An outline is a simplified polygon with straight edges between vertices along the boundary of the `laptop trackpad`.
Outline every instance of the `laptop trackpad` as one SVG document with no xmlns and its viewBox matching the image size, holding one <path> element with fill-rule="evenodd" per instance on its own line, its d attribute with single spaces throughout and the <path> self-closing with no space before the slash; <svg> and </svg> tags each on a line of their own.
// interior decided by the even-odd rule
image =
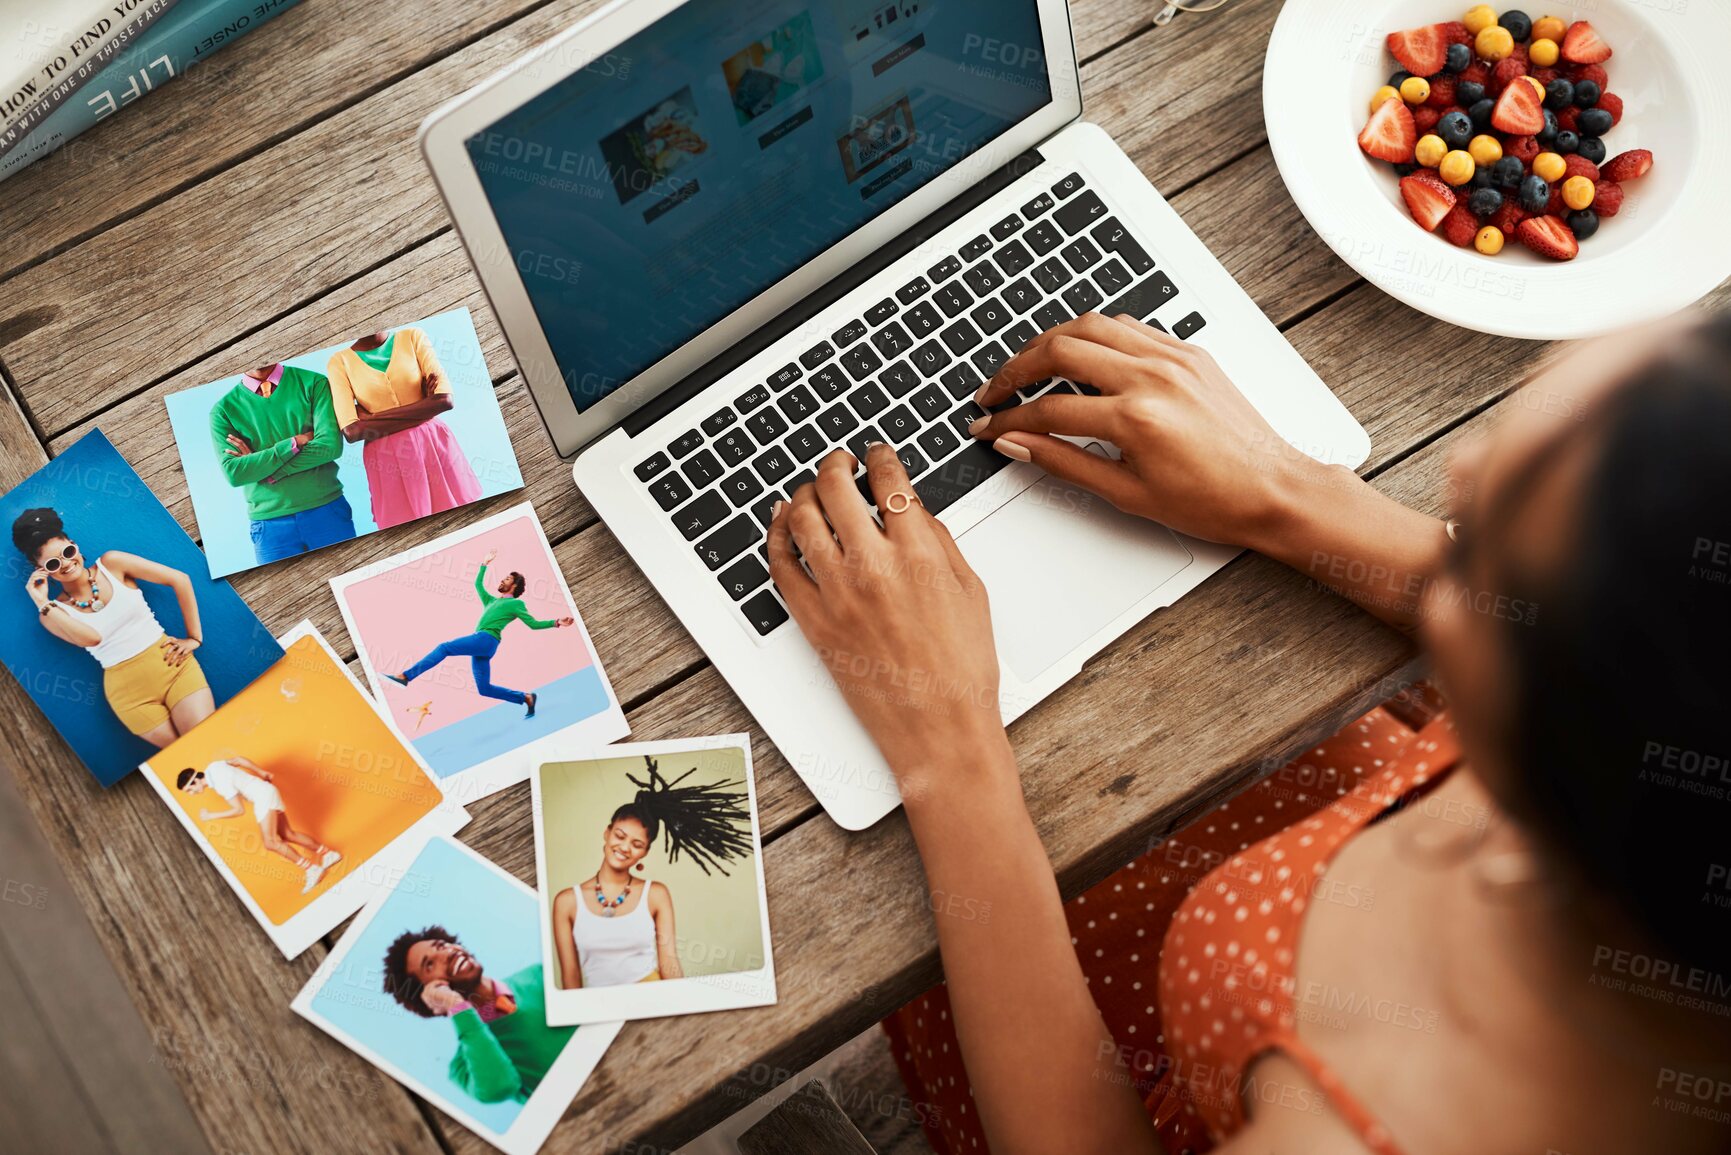
<svg viewBox="0 0 1731 1155">
<path fill-rule="evenodd" d="M 963 552 L 982 579 L 990 595 L 998 653 L 1007 667 L 1022 681 L 1031 681 L 1193 562 L 1193 556 L 1168 528 L 1120 512 L 1104 500 L 1057 478 L 1045 477 L 964 534 L 959 541 Z"/>
</svg>

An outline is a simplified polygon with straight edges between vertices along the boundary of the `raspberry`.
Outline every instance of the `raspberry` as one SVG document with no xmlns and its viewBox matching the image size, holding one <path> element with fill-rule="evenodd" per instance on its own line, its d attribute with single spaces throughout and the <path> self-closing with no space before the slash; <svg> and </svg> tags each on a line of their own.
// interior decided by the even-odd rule
<svg viewBox="0 0 1731 1155">
<path fill-rule="evenodd" d="M 1593 207 L 1600 217 L 1607 218 L 1616 216 L 1623 205 L 1625 194 L 1621 185 L 1607 180 L 1599 180 L 1596 185 L 1596 195 Z"/>
<path fill-rule="evenodd" d="M 1504 142 L 1505 155 L 1514 157 L 1520 160 L 1524 166 L 1530 167 L 1534 159 L 1544 150 L 1534 136 L 1507 137 Z"/>
<path fill-rule="evenodd" d="M 1567 73 L 1572 81 L 1577 85 L 1584 80 L 1591 80 L 1598 84 L 1602 92 L 1608 86 L 1608 73 L 1601 64 L 1586 64 L 1584 65 L 1571 65 Z"/>
<path fill-rule="evenodd" d="M 1443 111 L 1426 105 L 1421 105 L 1412 109 L 1412 114 L 1418 134 L 1422 136 L 1432 133 L 1443 115 Z"/>
<path fill-rule="evenodd" d="M 1503 207 L 1492 217 L 1490 222 L 1508 237 L 1513 237 L 1517 235 L 1520 224 L 1531 215 L 1519 205 L 1517 198 L 1510 197 L 1505 200 Z"/>
<path fill-rule="evenodd" d="M 1478 220 L 1464 204 L 1457 204 L 1443 219 L 1437 232 L 1456 247 L 1467 248 L 1473 247 L 1479 228 Z"/>
<path fill-rule="evenodd" d="M 1456 104 L 1456 80 L 1447 74 L 1430 79 L 1430 94 L 1425 102 L 1427 106 L 1445 111 Z"/>
<path fill-rule="evenodd" d="M 1596 183 L 1601 179 L 1601 174 L 1597 165 L 1578 154 L 1572 154 L 1565 157 L 1565 173 L 1564 180 L 1578 176 L 1583 176 Z"/>
<path fill-rule="evenodd" d="M 1529 69 L 1525 60 L 1510 56 L 1497 64 L 1492 72 L 1489 89 L 1492 93 L 1499 94 L 1514 80 L 1527 75 Z"/>
<path fill-rule="evenodd" d="M 1580 110 L 1571 105 L 1556 114 L 1559 131 L 1569 131 L 1579 133 L 1579 122 Z"/>
<path fill-rule="evenodd" d="M 1607 92 L 1602 94 L 1597 106 L 1611 115 L 1613 129 L 1621 121 L 1624 111 L 1624 102 L 1622 98 L 1612 93 Z"/>
</svg>

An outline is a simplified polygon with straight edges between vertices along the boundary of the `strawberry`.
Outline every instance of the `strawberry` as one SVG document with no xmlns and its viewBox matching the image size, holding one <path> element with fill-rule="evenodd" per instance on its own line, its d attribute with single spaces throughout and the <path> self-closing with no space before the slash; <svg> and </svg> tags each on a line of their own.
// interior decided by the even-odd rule
<svg viewBox="0 0 1731 1155">
<path fill-rule="evenodd" d="M 1390 99 L 1385 101 L 1372 113 L 1369 121 L 1357 140 L 1361 149 L 1372 157 L 1396 164 L 1412 163 L 1418 137 L 1412 113 L 1401 100 Z"/>
<path fill-rule="evenodd" d="M 1542 103 L 1533 85 L 1522 82 L 1508 84 L 1498 99 L 1491 117 L 1492 126 L 1505 133 L 1520 136 L 1534 135 L 1545 128 Z"/>
<path fill-rule="evenodd" d="M 1495 94 L 1501 94 L 1518 78 L 1528 74 L 1527 64 L 1511 56 L 1498 63 L 1492 71 L 1488 91 Z"/>
<path fill-rule="evenodd" d="M 1530 215 L 1519 203 L 1517 199 L 1511 196 L 1505 200 L 1503 207 L 1492 217 L 1490 223 L 1494 225 L 1509 238 L 1515 237 L 1522 222 L 1528 219 Z"/>
<path fill-rule="evenodd" d="M 1434 131 L 1443 114 L 1443 110 L 1425 105 L 1421 105 L 1411 109 L 1417 134 L 1421 137 Z"/>
<path fill-rule="evenodd" d="M 1454 191 L 1435 174 L 1426 169 L 1402 179 L 1400 186 L 1403 198 L 1412 216 L 1426 231 L 1434 232 L 1446 216 L 1456 207 L 1458 199 Z"/>
<path fill-rule="evenodd" d="M 1566 131 L 1579 132 L 1579 118 L 1581 110 L 1571 104 L 1556 115 L 1559 131 Z"/>
<path fill-rule="evenodd" d="M 1457 247 L 1472 248 L 1480 227 L 1476 217 L 1465 205 L 1457 203 L 1442 220 L 1439 231 L 1446 240 Z"/>
<path fill-rule="evenodd" d="M 1508 138 L 1504 143 L 1505 155 L 1515 157 L 1525 166 L 1530 168 L 1534 159 L 1544 150 L 1533 135 Z"/>
<path fill-rule="evenodd" d="M 1457 76 L 1457 83 L 1475 82 L 1488 88 L 1490 80 L 1490 69 L 1483 63 L 1475 59 L 1468 67 Z"/>
<path fill-rule="evenodd" d="M 1405 70 L 1415 76 L 1430 77 L 1444 70 L 1449 44 L 1444 25 L 1430 25 L 1424 27 L 1391 33 L 1387 39 L 1388 48 Z"/>
<path fill-rule="evenodd" d="M 1430 94 L 1425 103 L 1427 106 L 1441 110 L 1446 110 L 1456 104 L 1456 80 L 1451 76 L 1444 74 L 1430 79 Z"/>
<path fill-rule="evenodd" d="M 1564 180 L 1579 176 L 1584 176 L 1596 183 L 1601 179 L 1601 173 L 1599 167 L 1579 154 L 1571 154 L 1565 157 L 1565 173 Z"/>
<path fill-rule="evenodd" d="M 1613 56 L 1613 51 L 1589 22 L 1579 21 L 1568 28 L 1561 46 L 1562 58 L 1571 62 L 1581 64 L 1601 64 Z"/>
<path fill-rule="evenodd" d="M 1561 261 L 1573 260 L 1579 253 L 1579 245 L 1573 233 L 1563 221 L 1554 216 L 1547 215 L 1529 218 L 1520 225 L 1518 232 L 1519 239 L 1527 248 L 1539 255 Z"/>
<path fill-rule="evenodd" d="M 1600 64 L 1578 64 L 1570 67 L 1565 74 L 1578 86 L 1582 81 L 1590 80 L 1599 85 L 1602 91 L 1608 86 L 1608 73 Z"/>
<path fill-rule="evenodd" d="M 1593 207 L 1602 219 L 1616 216 L 1624 203 L 1625 195 L 1622 186 L 1610 180 L 1599 180 L 1596 185 L 1596 193 Z"/>
<path fill-rule="evenodd" d="M 1653 168 L 1654 158 L 1650 151 L 1642 149 L 1627 151 L 1614 158 L 1600 168 L 1604 179 L 1620 184 L 1646 175 Z"/>
<path fill-rule="evenodd" d="M 1472 45 L 1476 39 L 1463 22 L 1454 21 L 1444 23 L 1438 26 L 1442 31 L 1447 44 L 1451 45 L 1456 44 Z"/>
<path fill-rule="evenodd" d="M 1613 128 L 1622 120 L 1624 109 L 1624 102 L 1621 97 L 1613 93 L 1605 92 L 1601 96 L 1597 106 L 1611 115 Z"/>
</svg>

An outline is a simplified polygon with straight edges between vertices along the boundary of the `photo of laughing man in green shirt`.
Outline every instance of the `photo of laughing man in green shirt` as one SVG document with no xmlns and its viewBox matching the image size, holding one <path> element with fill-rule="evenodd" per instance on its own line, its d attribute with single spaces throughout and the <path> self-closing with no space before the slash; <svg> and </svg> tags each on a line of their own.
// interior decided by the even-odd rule
<svg viewBox="0 0 1731 1155">
<path fill-rule="evenodd" d="M 248 370 L 237 384 L 212 407 L 210 418 L 211 439 L 227 483 L 244 491 L 250 523 L 250 534 L 258 565 L 276 561 L 356 537 L 353 510 L 343 493 L 337 462 L 346 445 L 337 423 L 328 379 L 319 373 L 278 363 Z"/>
</svg>

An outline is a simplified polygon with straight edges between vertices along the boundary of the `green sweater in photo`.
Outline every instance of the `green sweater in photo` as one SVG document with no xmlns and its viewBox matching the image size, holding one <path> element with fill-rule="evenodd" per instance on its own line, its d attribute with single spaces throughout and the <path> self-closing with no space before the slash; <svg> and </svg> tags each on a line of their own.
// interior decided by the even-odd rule
<svg viewBox="0 0 1731 1155">
<path fill-rule="evenodd" d="M 336 465 L 345 445 L 335 417 L 328 378 L 316 372 L 285 366 L 280 380 L 269 397 L 261 397 L 242 383 L 235 386 L 214 404 L 210 417 L 212 442 L 228 484 L 244 490 L 250 520 L 261 521 L 307 511 L 327 504 L 343 496 Z M 234 456 L 227 436 L 232 433 L 246 442 L 253 452 Z M 293 449 L 294 435 L 311 430 L 313 437 L 296 453 Z"/>
<path fill-rule="evenodd" d="M 542 966 L 535 963 L 504 980 L 517 1004 L 512 1013 L 485 1023 L 473 1007 L 452 1015 L 459 1047 L 447 1070 L 452 1082 L 480 1102 L 528 1101 L 578 1028 L 572 1027 L 551 1027 L 547 1025 Z"/>
<path fill-rule="evenodd" d="M 488 591 L 485 584 L 486 566 L 482 565 L 478 571 L 476 581 L 476 590 L 485 608 L 477 624 L 476 632 L 489 634 L 502 639 L 502 630 L 513 621 L 520 620 L 533 629 L 540 630 L 556 627 L 556 621 L 538 619 L 529 613 L 524 602 L 518 597 L 501 597 Z"/>
</svg>

